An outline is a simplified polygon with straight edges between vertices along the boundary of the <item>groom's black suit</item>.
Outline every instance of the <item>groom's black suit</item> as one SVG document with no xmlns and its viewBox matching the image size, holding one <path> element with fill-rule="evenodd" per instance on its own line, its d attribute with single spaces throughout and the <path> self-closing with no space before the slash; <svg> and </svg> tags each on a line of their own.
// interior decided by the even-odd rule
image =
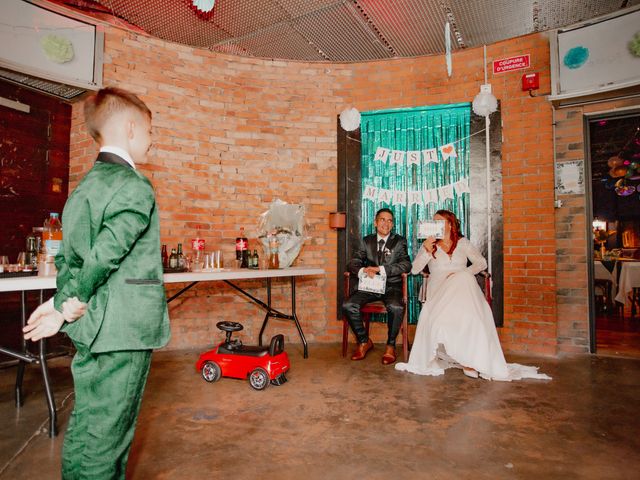
<svg viewBox="0 0 640 480">
<path fill-rule="evenodd" d="M 357 291 L 344 302 L 342 308 L 357 339 L 358 343 L 362 344 L 369 340 L 361 318 L 360 309 L 362 305 L 375 301 L 383 301 L 387 309 L 388 338 L 387 345 L 395 345 L 396 338 L 399 332 L 405 307 L 402 300 L 402 274 L 410 272 L 411 268 L 411 263 L 407 250 L 407 242 L 405 238 L 394 233 L 390 233 L 383 247 L 383 254 L 379 256 L 378 234 L 371 234 L 359 242 L 347 267 L 351 275 L 357 275 L 361 268 L 373 266 L 383 266 L 387 275 L 385 295 Z"/>
</svg>

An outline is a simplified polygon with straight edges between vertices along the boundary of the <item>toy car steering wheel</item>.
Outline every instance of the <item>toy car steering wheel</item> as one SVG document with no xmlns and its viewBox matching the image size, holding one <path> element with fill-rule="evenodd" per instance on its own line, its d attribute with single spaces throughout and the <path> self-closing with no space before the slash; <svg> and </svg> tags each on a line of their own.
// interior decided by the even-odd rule
<svg viewBox="0 0 640 480">
<path fill-rule="evenodd" d="M 221 321 L 216 324 L 217 328 L 224 331 L 229 332 L 233 332 L 243 330 L 243 325 L 237 322 L 225 321 Z"/>
<path fill-rule="evenodd" d="M 236 340 L 232 341 L 231 338 L 232 332 L 243 330 L 243 325 L 237 322 L 226 321 L 222 321 L 215 324 L 218 328 L 226 332 L 226 337 L 225 339 L 226 347 L 230 349 L 237 349 L 243 346 L 241 340 Z"/>
</svg>

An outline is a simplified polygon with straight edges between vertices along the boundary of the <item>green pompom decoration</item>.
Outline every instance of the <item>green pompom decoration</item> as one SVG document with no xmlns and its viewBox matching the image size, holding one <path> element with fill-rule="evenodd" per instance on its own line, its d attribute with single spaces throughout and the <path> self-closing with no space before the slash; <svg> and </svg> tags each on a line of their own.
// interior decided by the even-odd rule
<svg viewBox="0 0 640 480">
<path fill-rule="evenodd" d="M 68 39 L 57 35 L 49 34 L 42 37 L 40 41 L 40 44 L 47 58 L 53 62 L 61 64 L 71 61 L 74 57 L 74 51 L 72 42 Z"/>
<path fill-rule="evenodd" d="M 639 30 L 632 38 L 628 45 L 630 53 L 636 57 L 640 57 L 640 32 Z"/>
</svg>

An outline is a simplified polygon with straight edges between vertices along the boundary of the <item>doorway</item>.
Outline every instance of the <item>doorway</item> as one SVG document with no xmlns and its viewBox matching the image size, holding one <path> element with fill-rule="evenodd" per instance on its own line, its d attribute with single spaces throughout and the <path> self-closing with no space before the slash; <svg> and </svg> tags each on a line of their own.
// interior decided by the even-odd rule
<svg viewBox="0 0 640 480">
<path fill-rule="evenodd" d="M 593 262 L 591 331 L 592 339 L 592 349 L 599 354 L 627 356 L 640 358 L 640 111 L 586 118 L 586 129 L 588 137 L 587 150 L 591 175 L 591 222 Z"/>
</svg>

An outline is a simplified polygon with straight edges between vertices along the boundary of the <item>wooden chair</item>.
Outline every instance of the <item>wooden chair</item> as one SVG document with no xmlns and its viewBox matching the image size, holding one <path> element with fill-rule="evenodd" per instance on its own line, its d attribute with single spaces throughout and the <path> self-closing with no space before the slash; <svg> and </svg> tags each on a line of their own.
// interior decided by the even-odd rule
<svg viewBox="0 0 640 480">
<path fill-rule="evenodd" d="M 594 292 L 596 307 L 596 311 L 599 313 L 604 313 L 611 314 L 614 310 L 614 304 L 612 295 L 613 285 L 613 281 L 606 279 L 595 278 L 594 281 Z M 634 298 L 636 293 L 634 288 Z"/>
<path fill-rule="evenodd" d="M 408 317 L 407 306 L 408 302 L 407 281 L 408 274 L 402 274 L 402 299 L 404 306 L 404 312 L 401 326 L 403 353 L 404 362 L 408 362 L 408 355 L 409 351 L 408 344 Z M 385 305 L 382 301 L 375 301 L 363 305 L 360 310 L 363 320 L 367 335 L 369 334 L 370 314 L 386 314 L 387 312 Z M 348 344 L 349 326 L 347 318 L 343 314 L 342 357 L 346 356 Z M 351 294 L 351 287 L 350 283 L 351 275 L 348 271 L 343 274 L 345 279 L 344 286 L 344 290 L 345 300 L 349 298 Z"/>
</svg>

